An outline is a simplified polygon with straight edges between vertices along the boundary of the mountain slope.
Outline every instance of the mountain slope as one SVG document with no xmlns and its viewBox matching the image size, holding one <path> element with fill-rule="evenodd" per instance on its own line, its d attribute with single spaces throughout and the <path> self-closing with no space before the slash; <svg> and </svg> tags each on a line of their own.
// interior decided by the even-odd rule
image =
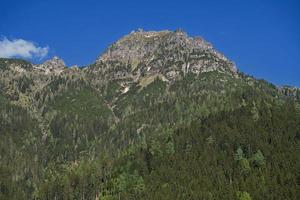
<svg viewBox="0 0 300 200">
<path fill-rule="evenodd" d="M 198 37 L 190 37 L 182 31 L 153 31 L 147 32 L 140 30 L 131 33 L 110 46 L 94 63 L 86 67 L 66 67 L 63 61 L 57 57 L 38 65 L 16 59 L 0 59 L 0 191 L 0 199 L 209 199 L 241 199 L 249 194 L 252 199 L 299 199 L 299 166 L 300 112 L 299 89 L 290 87 L 278 87 L 272 84 L 238 72 L 233 62 L 214 49 L 211 44 Z"/>
</svg>

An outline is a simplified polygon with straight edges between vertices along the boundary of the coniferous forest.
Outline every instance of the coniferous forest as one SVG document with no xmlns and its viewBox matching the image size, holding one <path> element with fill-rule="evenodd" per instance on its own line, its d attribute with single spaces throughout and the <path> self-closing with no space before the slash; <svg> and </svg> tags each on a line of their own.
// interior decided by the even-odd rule
<svg viewBox="0 0 300 200">
<path fill-rule="evenodd" d="M 296 200 L 300 198 L 300 90 L 292 87 L 278 87 L 263 80 L 256 79 L 239 71 L 232 70 L 232 64 L 208 49 L 189 49 L 181 43 L 182 32 L 162 33 L 162 40 L 167 42 L 157 44 L 157 50 L 150 55 L 156 55 L 150 61 L 143 59 L 137 64 L 136 60 L 125 62 L 123 60 L 103 59 L 91 65 L 79 68 L 65 68 L 57 73 L 57 67 L 48 73 L 41 68 L 20 59 L 0 59 L 0 199 L 89 199 L 108 200 L 131 199 L 172 200 L 177 199 L 234 200 Z M 188 68 L 187 63 L 191 65 L 206 59 L 206 65 L 196 72 Z M 143 45 L 150 45 L 140 38 L 140 33 L 133 33 Z M 121 44 L 117 43 L 109 49 L 113 52 Z"/>
</svg>

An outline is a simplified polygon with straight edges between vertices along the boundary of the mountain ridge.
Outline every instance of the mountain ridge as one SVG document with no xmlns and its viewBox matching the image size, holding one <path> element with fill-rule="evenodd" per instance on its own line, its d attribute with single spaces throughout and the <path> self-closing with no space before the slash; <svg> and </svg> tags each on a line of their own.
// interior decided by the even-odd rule
<svg viewBox="0 0 300 200">
<path fill-rule="evenodd" d="M 117 60 L 122 63 L 130 64 L 131 70 L 137 73 L 146 73 L 149 71 L 155 72 L 164 70 L 169 78 L 175 78 L 171 76 L 177 76 L 179 72 L 187 73 L 190 71 L 194 73 L 199 73 L 214 70 L 224 70 L 224 68 L 234 73 L 237 71 L 235 64 L 227 59 L 225 56 L 215 50 L 212 45 L 200 37 L 190 37 L 183 31 L 179 29 L 175 31 L 146 31 L 140 30 L 131 32 L 128 36 L 127 34 L 112 45 L 96 60 L 96 64 L 101 62 Z M 166 69 L 162 69 L 168 65 L 173 65 Z M 209 57 L 210 59 L 205 59 L 205 56 Z M 211 61 L 210 63 L 206 63 L 207 60 Z"/>
<path fill-rule="evenodd" d="M 66 67 L 62 60 L 56 57 L 37 65 L 18 59 L 0 59 L 0 199 L 152 199 L 218 199 L 240 199 L 245 196 L 255 199 L 298 199 L 298 184 L 300 125 L 300 90 L 292 87 L 278 87 L 266 81 L 258 79 L 238 71 L 233 63 L 213 49 L 211 45 L 203 40 L 190 38 L 182 31 L 145 32 L 140 30 L 121 38 L 116 46 L 110 46 L 97 61 L 86 67 Z M 152 44 L 154 37 L 157 43 Z"/>
</svg>

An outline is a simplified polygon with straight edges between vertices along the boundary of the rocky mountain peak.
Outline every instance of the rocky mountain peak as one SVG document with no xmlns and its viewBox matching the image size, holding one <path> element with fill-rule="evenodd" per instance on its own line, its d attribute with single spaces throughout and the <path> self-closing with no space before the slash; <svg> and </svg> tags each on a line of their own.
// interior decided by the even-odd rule
<svg viewBox="0 0 300 200">
<path fill-rule="evenodd" d="M 65 64 L 63 60 L 57 56 L 54 56 L 52 59 L 45 61 L 42 65 L 54 68 L 59 68 L 63 67 L 64 69 L 65 65 Z"/>
<path fill-rule="evenodd" d="M 48 60 L 41 64 L 35 66 L 35 70 L 36 69 L 43 71 L 47 74 L 51 73 L 60 74 L 66 67 L 66 66 L 63 60 L 57 56 L 54 56 L 52 59 Z"/>
<path fill-rule="evenodd" d="M 109 66 L 111 62 L 123 63 L 124 68 L 119 68 L 118 74 L 132 74 L 136 75 L 147 74 L 162 74 L 169 79 L 174 79 L 180 75 L 190 72 L 198 74 L 203 72 L 216 70 L 225 71 L 232 73 L 236 73 L 236 69 L 235 64 L 228 59 L 222 54 L 215 50 L 211 44 L 200 37 L 190 37 L 187 33 L 180 29 L 173 31 L 166 30 L 160 31 L 145 31 L 139 28 L 137 31 L 133 31 L 110 46 L 96 61 L 96 65 L 103 66 L 102 64 Z"/>
<path fill-rule="evenodd" d="M 147 55 L 145 54 L 153 53 L 161 42 L 162 42 L 165 37 L 171 33 L 170 31 L 144 31 L 141 29 L 136 30 L 138 31 L 133 31 L 129 34 L 123 37 L 119 40 L 113 44 L 98 58 L 97 62 L 111 60 L 117 60 L 123 62 L 136 62 L 141 60 Z"/>
<path fill-rule="evenodd" d="M 189 37 L 186 32 L 180 29 L 173 31 L 164 30 L 162 31 L 145 31 L 142 29 L 138 29 L 137 31 L 133 31 L 129 34 L 125 36 L 113 44 L 99 57 L 97 61 L 113 60 L 117 60 L 125 62 L 130 62 L 138 60 L 147 59 L 146 55 L 147 56 L 154 54 L 162 47 L 172 48 L 181 46 L 185 51 L 191 51 L 195 49 L 199 49 L 203 50 L 212 49 L 212 45 L 200 37 Z"/>
</svg>

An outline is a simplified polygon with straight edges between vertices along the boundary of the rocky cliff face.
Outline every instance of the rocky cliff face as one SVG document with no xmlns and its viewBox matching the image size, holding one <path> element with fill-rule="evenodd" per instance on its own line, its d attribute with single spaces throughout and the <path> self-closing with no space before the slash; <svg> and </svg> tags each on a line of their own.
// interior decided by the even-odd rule
<svg viewBox="0 0 300 200">
<path fill-rule="evenodd" d="M 66 66 L 63 60 L 56 56 L 55 55 L 52 59 L 48 60 L 41 64 L 37 65 L 34 66 L 34 68 L 43 72 L 46 74 L 60 74 L 65 68 L 66 70 Z"/>
<path fill-rule="evenodd" d="M 147 75 L 160 74 L 164 75 L 166 79 L 173 80 L 189 72 L 198 74 L 204 72 L 216 70 L 221 71 L 225 71 L 231 73 L 236 73 L 236 67 L 233 62 L 232 62 L 223 55 L 214 49 L 211 44 L 200 37 L 190 37 L 184 32 L 180 30 L 174 31 L 152 31 L 146 32 L 142 30 L 134 31 L 122 38 L 111 46 L 97 59 L 96 64 L 102 69 L 107 67 L 113 62 L 124 66 L 118 68 L 114 77 L 127 77 L 130 75 L 136 78 Z"/>
</svg>

